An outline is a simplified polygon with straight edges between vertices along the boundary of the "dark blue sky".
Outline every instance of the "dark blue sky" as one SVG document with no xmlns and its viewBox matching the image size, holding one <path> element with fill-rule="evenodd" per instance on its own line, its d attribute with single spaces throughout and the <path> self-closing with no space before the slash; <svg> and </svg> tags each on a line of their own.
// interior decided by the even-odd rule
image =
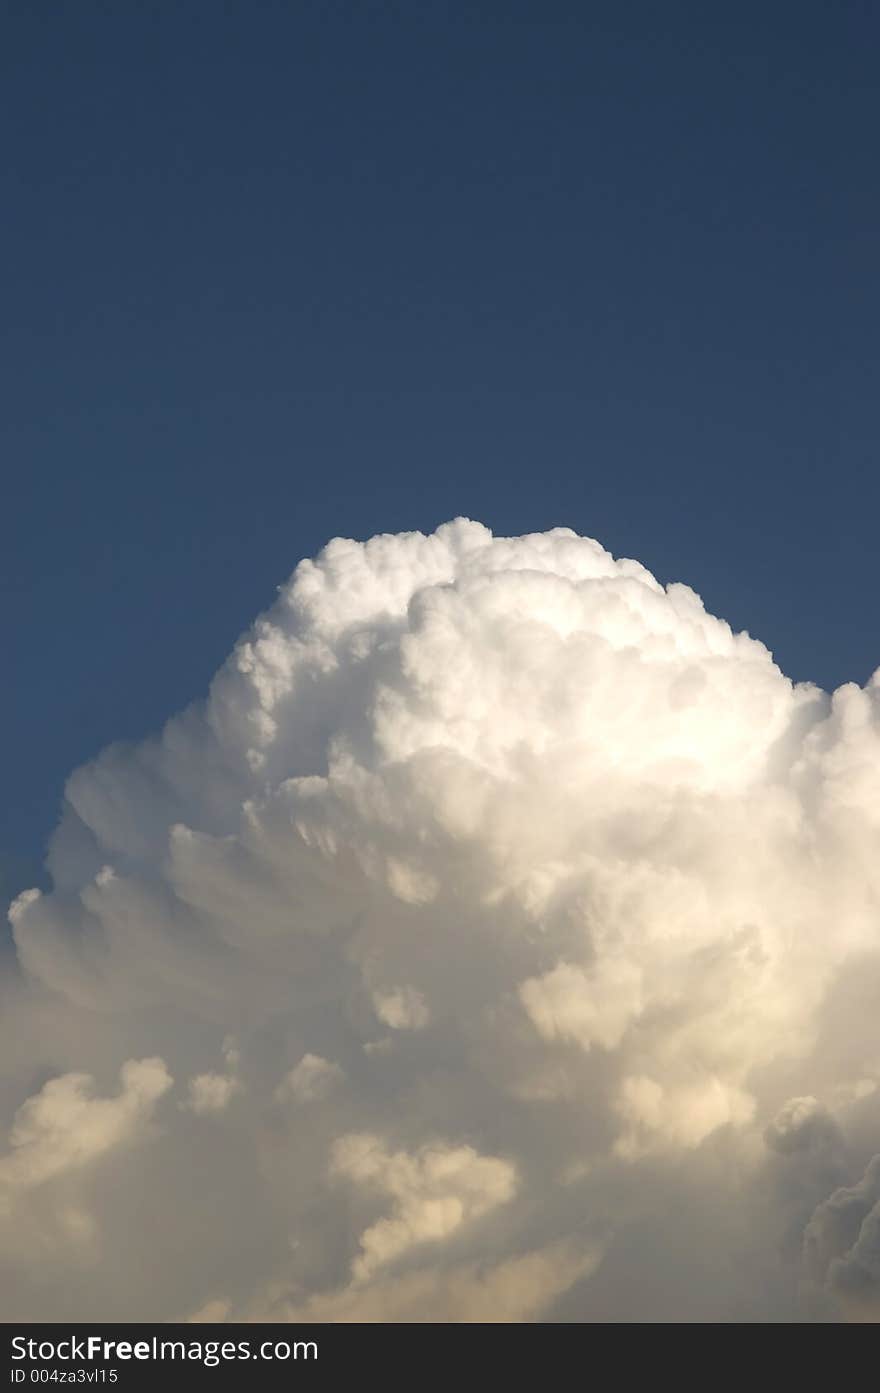
<svg viewBox="0 0 880 1393">
<path fill-rule="evenodd" d="M 4 164 L 2 366 L 4 733 L 0 875 L 8 893 L 34 880 L 68 771 L 111 739 L 142 735 L 201 692 L 235 639 L 297 562 L 333 536 L 424 528 L 463 512 L 507 533 L 566 524 L 697 588 L 714 611 L 765 639 L 787 672 L 828 684 L 865 679 L 880 660 L 876 615 L 878 480 L 878 10 L 868 3 L 491 3 L 170 0 L 147 4 L 6 0 L 0 56 Z"/>
</svg>

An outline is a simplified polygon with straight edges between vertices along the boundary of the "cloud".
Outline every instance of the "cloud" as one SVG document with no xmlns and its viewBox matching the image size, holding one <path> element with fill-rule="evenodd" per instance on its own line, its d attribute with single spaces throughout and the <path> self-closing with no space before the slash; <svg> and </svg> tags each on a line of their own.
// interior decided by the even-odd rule
<svg viewBox="0 0 880 1393">
<path fill-rule="evenodd" d="M 601 1261 L 602 1247 L 573 1240 L 562 1241 L 499 1263 L 461 1265 L 445 1271 L 429 1268 L 378 1280 L 367 1286 L 360 1284 L 313 1296 L 301 1303 L 284 1291 L 265 1292 L 253 1311 L 232 1317 L 228 1303 L 218 1302 L 190 1319 L 237 1319 L 332 1323 L 418 1322 L 447 1323 L 509 1323 L 533 1320 L 541 1314 L 560 1293 L 591 1274 Z"/>
<path fill-rule="evenodd" d="M 48 858 L 53 890 L 21 894 L 9 911 L 20 967 L 0 984 L 0 1047 L 11 1064 L 0 1105 L 11 1134 L 7 1177 L 37 1176 L 56 1210 L 100 1237 L 101 1255 L 88 1280 L 66 1283 L 49 1246 L 23 1285 L 16 1261 L 0 1268 L 0 1295 L 14 1316 L 174 1319 L 189 1311 L 322 1311 L 337 1319 L 459 1319 L 473 1307 L 506 1319 L 786 1319 L 822 1307 L 844 1260 L 873 1271 L 871 1223 L 815 1268 L 813 1235 L 831 1230 L 823 1208 L 839 1190 L 857 1190 L 880 1146 L 880 1062 L 874 1020 L 880 969 L 880 677 L 831 693 L 786 679 L 763 644 L 707 613 L 698 596 L 566 529 L 506 539 L 462 518 L 433 533 L 332 541 L 315 561 L 304 561 L 216 675 L 208 695 L 137 746 L 114 745 L 71 776 Z M 108 1145 L 101 1191 L 69 1193 L 70 1163 L 47 1170 L 45 1155 L 78 1157 L 85 1141 L 25 1141 L 15 1112 L 46 1077 L 60 1085 L 39 1107 L 79 1117 L 77 1135 L 113 1133 L 86 1076 L 104 1079 L 159 1051 L 184 1089 L 148 1148 Z M 143 1267 L 135 1272 L 117 1235 L 135 1197 Z M 156 1104 L 123 1079 L 132 1135 Z"/>
<path fill-rule="evenodd" d="M 172 1080 L 161 1058 L 129 1059 L 120 1070 L 120 1091 L 108 1097 L 95 1096 L 96 1080 L 87 1073 L 69 1073 L 51 1079 L 16 1110 L 10 1131 L 8 1151 L 0 1157 L 0 1252 L 6 1252 L 5 1262 L 0 1262 L 0 1282 L 14 1280 L 23 1288 L 33 1269 L 48 1263 L 63 1270 L 68 1263 L 94 1262 L 100 1257 L 101 1224 L 90 1186 L 95 1171 L 104 1176 L 115 1165 L 125 1166 L 127 1149 L 144 1138 L 160 1099 L 172 1086 Z M 11 1270 L 5 1275 L 2 1268 L 11 1262 Z"/>
<path fill-rule="evenodd" d="M 600 963 L 590 972 L 561 961 L 548 974 L 527 980 L 519 987 L 519 995 L 528 1014 L 537 1029 L 545 1039 L 567 1038 L 576 1041 L 587 1051 L 595 1044 L 607 1049 L 615 1049 L 626 1032 L 628 1026 L 639 1013 L 641 998 L 640 975 L 631 963 L 616 964 L 613 960 Z"/>
<path fill-rule="evenodd" d="M 417 1030 L 423 1028 L 428 1022 L 431 1016 L 423 995 L 411 987 L 404 987 L 384 992 L 374 992 L 373 1003 L 376 1014 L 379 1019 L 394 1030 Z"/>
<path fill-rule="evenodd" d="M 280 1102 L 292 1101 L 298 1103 L 312 1102 L 325 1098 L 345 1076 L 339 1065 L 308 1052 L 285 1077 L 276 1090 L 275 1097 Z"/>
<path fill-rule="evenodd" d="M 331 1153 L 331 1173 L 347 1178 L 356 1184 L 376 1187 L 393 1199 L 393 1213 L 368 1227 L 360 1236 L 360 1252 L 351 1266 L 354 1277 L 361 1281 L 417 1244 L 440 1242 L 496 1206 L 510 1200 L 516 1192 L 516 1168 L 501 1158 L 479 1156 L 471 1147 L 436 1144 L 423 1147 L 415 1156 L 402 1152 L 390 1153 L 378 1138 L 369 1134 L 349 1134 L 337 1139 Z"/>
<path fill-rule="evenodd" d="M 836 1307 L 848 1318 L 858 1321 L 880 1321 L 880 1155 L 875 1155 L 869 1163 L 862 1178 L 855 1185 L 839 1187 L 817 1207 L 805 1231 L 805 1262 L 810 1279 L 827 1299 L 832 1310 Z"/>
<path fill-rule="evenodd" d="M 189 1084 L 189 1100 L 188 1105 L 195 1114 L 200 1115 L 223 1111 L 228 1105 L 236 1089 L 236 1081 L 227 1076 L 214 1073 L 206 1073 L 194 1077 Z"/>
<path fill-rule="evenodd" d="M 86 1074 L 71 1073 L 48 1081 L 39 1093 L 26 1100 L 16 1112 L 11 1131 L 9 1152 L 0 1159 L 0 1193 L 8 1195 L 39 1185 L 69 1171 L 83 1167 L 127 1142 L 152 1112 L 156 1102 L 172 1085 L 171 1079 L 161 1058 L 125 1062 L 120 1072 L 121 1090 L 115 1097 L 103 1098 L 92 1096 L 96 1080 Z"/>
<path fill-rule="evenodd" d="M 190 1079 L 188 1087 L 188 1100 L 183 1106 L 197 1115 L 203 1115 L 224 1112 L 241 1085 L 236 1073 L 239 1060 L 239 1052 L 230 1038 L 223 1042 L 223 1052 L 227 1066 L 227 1071 L 221 1074 L 213 1071 L 201 1073 Z"/>
</svg>

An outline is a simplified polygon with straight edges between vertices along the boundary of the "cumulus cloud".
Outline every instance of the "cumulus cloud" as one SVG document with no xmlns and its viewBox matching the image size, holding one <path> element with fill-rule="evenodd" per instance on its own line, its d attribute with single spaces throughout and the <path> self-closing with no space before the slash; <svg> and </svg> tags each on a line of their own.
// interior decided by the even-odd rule
<svg viewBox="0 0 880 1393">
<path fill-rule="evenodd" d="M 205 1073 L 194 1077 L 189 1084 L 189 1106 L 193 1112 L 200 1115 L 223 1111 L 228 1105 L 235 1091 L 236 1081 L 228 1076 L 214 1073 Z"/>
<path fill-rule="evenodd" d="M 100 1236 L 101 1262 L 71 1291 L 48 1252 L 24 1284 L 15 1261 L 0 1270 L 12 1315 L 173 1319 L 204 1311 L 326 1319 L 651 1319 L 788 1319 L 801 1310 L 846 1317 L 871 1305 L 837 1295 L 874 1270 L 873 1157 L 880 1149 L 880 1062 L 874 1022 L 880 975 L 880 677 L 829 693 L 787 680 L 764 645 L 708 613 L 697 595 L 565 529 L 506 539 L 462 518 L 433 533 L 332 541 L 315 561 L 304 561 L 216 676 L 208 696 L 138 746 L 112 746 L 70 778 L 48 860 L 53 890 L 25 892 L 9 910 L 20 966 L 2 985 L 0 1045 L 11 1064 L 0 1104 L 11 1130 L 4 1185 L 57 1191 L 59 1210 Z M 133 1134 L 159 1101 L 157 1050 L 183 1085 L 146 1150 L 108 1143 L 101 1192 L 70 1196 L 71 1158 L 97 1156 L 95 1137 Z M 163 1276 L 146 1290 L 114 1244 L 112 1216 L 137 1193 L 146 1269 Z M 93 1098 L 86 1075 L 104 1079 L 128 1061 L 121 1099 Z"/>
<path fill-rule="evenodd" d="M 444 1270 L 432 1266 L 366 1284 L 360 1283 L 298 1301 L 292 1294 L 277 1290 L 264 1292 L 250 1311 L 232 1312 L 228 1304 L 216 1303 L 190 1319 L 211 1320 L 241 1319 L 333 1323 L 419 1322 L 452 1323 L 512 1323 L 532 1320 L 539 1316 L 558 1295 L 594 1271 L 602 1257 L 601 1245 L 562 1239 L 553 1245 L 496 1263 L 470 1263 Z"/>
<path fill-rule="evenodd" d="M 32 1188 L 64 1173 L 83 1166 L 126 1142 L 151 1113 L 154 1105 L 173 1083 L 161 1058 L 125 1062 L 120 1072 L 121 1086 L 119 1093 L 109 1098 L 93 1097 L 95 1080 L 87 1074 L 70 1073 L 48 1081 L 40 1091 L 22 1104 L 15 1115 L 10 1134 L 10 1150 L 0 1161 L 0 1193 Z"/>
<path fill-rule="evenodd" d="M 173 1084 L 162 1059 L 147 1058 L 125 1062 L 120 1071 L 120 1091 L 110 1096 L 96 1096 L 96 1080 L 87 1073 L 68 1073 L 51 1079 L 16 1110 L 10 1130 L 8 1151 L 0 1157 L 0 1253 L 5 1253 L 5 1264 L 0 1262 L 0 1280 L 15 1279 L 23 1288 L 32 1270 L 48 1263 L 62 1268 L 69 1262 L 97 1261 L 100 1251 L 99 1207 L 90 1196 L 90 1184 L 96 1172 L 103 1175 L 115 1164 L 126 1166 L 126 1149 L 144 1138 L 159 1101 Z M 33 1318 L 41 1318 L 41 1311 L 33 1310 Z"/>
<path fill-rule="evenodd" d="M 825 1298 L 825 1310 L 842 1314 L 857 1321 L 880 1321 L 880 1155 L 875 1155 L 855 1185 L 839 1187 L 817 1207 L 805 1231 L 805 1257 L 808 1276 L 818 1289 L 812 1294 Z"/>
<path fill-rule="evenodd" d="M 278 1086 L 275 1095 L 277 1100 L 281 1102 L 293 1101 L 299 1103 L 311 1102 L 325 1098 L 345 1076 L 339 1065 L 308 1052 L 302 1058 L 294 1069 L 289 1072 Z"/>
<path fill-rule="evenodd" d="M 373 994 L 373 1005 L 379 1019 L 394 1030 L 418 1030 L 425 1026 L 429 1019 L 429 1011 L 423 996 L 411 987 L 405 987 L 385 992 L 377 992 Z"/>
<path fill-rule="evenodd" d="M 390 1153 L 378 1138 L 369 1134 L 349 1134 L 335 1142 L 331 1154 L 331 1174 L 341 1175 L 357 1184 L 376 1187 L 393 1199 L 393 1212 L 366 1229 L 360 1236 L 360 1252 L 351 1266 L 354 1277 L 362 1280 L 415 1245 L 442 1241 L 462 1226 L 512 1198 L 517 1187 L 514 1166 L 500 1158 L 479 1156 L 471 1147 L 440 1144 L 425 1147 L 413 1157 L 405 1152 Z"/>
<path fill-rule="evenodd" d="M 239 1081 L 236 1073 L 239 1060 L 239 1053 L 231 1039 L 227 1039 L 222 1046 L 227 1067 L 224 1073 L 210 1071 L 199 1074 L 190 1079 L 188 1087 L 188 1100 L 182 1105 L 198 1115 L 217 1113 L 224 1111 L 239 1088 Z"/>
</svg>

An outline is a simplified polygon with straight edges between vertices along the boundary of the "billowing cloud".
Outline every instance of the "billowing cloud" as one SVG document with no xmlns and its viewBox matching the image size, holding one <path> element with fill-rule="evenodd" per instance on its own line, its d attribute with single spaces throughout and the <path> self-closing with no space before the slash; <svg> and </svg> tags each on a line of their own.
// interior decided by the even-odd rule
<svg viewBox="0 0 880 1393">
<path fill-rule="evenodd" d="M 86 1074 L 71 1073 L 48 1081 L 36 1095 L 26 1100 L 16 1113 L 11 1129 L 9 1153 L 0 1159 L 0 1192 L 8 1194 L 43 1184 L 57 1176 L 86 1165 L 127 1141 L 151 1112 L 156 1101 L 170 1088 L 172 1081 L 161 1058 L 125 1062 L 121 1070 L 121 1087 L 118 1094 L 109 1098 L 93 1097 L 95 1080 Z"/>
<path fill-rule="evenodd" d="M 429 1011 L 423 996 L 412 988 L 404 987 L 386 992 L 376 992 L 373 996 L 373 1004 L 378 1018 L 394 1030 L 416 1030 L 426 1025 L 429 1019 Z"/>
<path fill-rule="evenodd" d="M 857 1321 L 880 1321 L 880 1155 L 875 1155 L 863 1175 L 855 1184 L 838 1188 L 818 1206 L 807 1227 L 805 1237 L 805 1254 L 808 1277 L 818 1288 L 812 1295 L 825 1298 L 825 1310 L 835 1314 L 841 1313 Z"/>
<path fill-rule="evenodd" d="M 1 1271 L 12 1315 L 204 1318 L 204 1312 L 331 1319 L 656 1319 L 784 1319 L 799 1313 L 863 1318 L 877 1249 L 872 1157 L 880 1151 L 880 1056 L 874 1023 L 880 964 L 880 676 L 831 694 L 787 680 L 764 645 L 707 613 L 697 595 L 565 529 L 508 540 L 461 519 L 435 532 L 335 542 L 302 564 L 217 675 L 208 696 L 138 746 L 113 746 L 71 777 L 48 859 L 53 891 L 21 895 L 9 911 L 21 969 L 3 985 L 0 1042 L 10 1066 L 0 1102 L 11 1127 L 8 1176 L 34 1175 L 89 1232 L 96 1263 L 72 1291 L 49 1253 L 22 1284 L 15 1261 Z M 84 1076 L 161 1067 L 181 1081 L 170 1108 L 136 1090 L 125 1118 L 158 1117 L 137 1148 L 109 1143 L 102 1164 L 113 1180 L 70 1198 L 70 1164 L 113 1130 Z M 125 1266 L 113 1221 L 136 1193 L 149 1289 Z"/>
<path fill-rule="evenodd" d="M 222 1073 L 210 1071 L 196 1075 L 189 1081 L 187 1102 L 181 1105 L 189 1108 L 195 1113 L 201 1115 L 224 1111 L 240 1087 L 236 1072 L 239 1060 L 239 1052 L 230 1038 L 223 1042 L 223 1053 L 226 1064 L 226 1071 Z"/>
<path fill-rule="evenodd" d="M 281 1289 L 262 1293 L 253 1312 L 232 1312 L 228 1304 L 205 1308 L 199 1315 L 200 1320 L 261 1319 L 302 1322 L 477 1322 L 508 1323 L 530 1320 L 547 1308 L 555 1297 L 594 1271 L 602 1257 L 601 1245 L 592 1247 L 584 1242 L 561 1240 L 550 1246 L 496 1263 L 470 1263 L 445 1269 L 429 1266 L 392 1278 L 366 1284 L 358 1283 L 330 1293 L 320 1293 L 300 1302 Z"/>
<path fill-rule="evenodd" d="M 344 1079 L 344 1074 L 339 1065 L 307 1052 L 299 1062 L 282 1080 L 275 1092 L 276 1099 L 281 1102 L 291 1101 L 299 1103 L 311 1102 L 325 1097 Z"/>
<path fill-rule="evenodd" d="M 414 1156 L 401 1151 L 391 1155 L 379 1139 L 368 1134 L 348 1134 L 335 1141 L 331 1154 L 331 1174 L 342 1175 L 356 1184 L 376 1187 L 393 1199 L 393 1212 L 366 1229 L 360 1236 L 360 1250 L 351 1267 L 355 1277 L 362 1280 L 418 1244 L 441 1242 L 470 1221 L 512 1198 L 516 1189 L 515 1167 L 502 1159 L 480 1156 L 469 1146 L 430 1145 Z"/>
<path fill-rule="evenodd" d="M 0 1247 L 19 1273 L 47 1261 L 59 1263 L 96 1257 L 96 1222 L 89 1196 L 89 1183 L 110 1165 L 126 1165 L 126 1149 L 144 1139 L 159 1102 L 173 1082 L 161 1058 L 126 1061 L 121 1068 L 119 1091 L 107 1097 L 96 1095 L 96 1080 L 88 1073 L 69 1073 L 51 1079 L 16 1110 L 10 1130 L 8 1151 L 0 1157 Z"/>
</svg>

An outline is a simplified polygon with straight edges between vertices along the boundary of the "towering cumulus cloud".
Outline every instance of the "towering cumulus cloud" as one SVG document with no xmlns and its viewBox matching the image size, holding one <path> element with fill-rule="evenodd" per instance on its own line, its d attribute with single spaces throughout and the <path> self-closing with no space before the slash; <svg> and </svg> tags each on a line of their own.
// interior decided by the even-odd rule
<svg viewBox="0 0 880 1393">
<path fill-rule="evenodd" d="M 2 1035 L 7 1152 L 0 1162 L 3 1305 L 10 1317 L 416 1319 L 872 1319 L 880 1315 L 880 1035 L 880 678 L 832 694 L 788 681 L 763 645 L 708 614 L 695 593 L 564 529 L 509 540 L 460 519 L 435 532 L 331 542 L 315 561 L 304 561 L 215 678 L 209 696 L 138 747 L 112 747 L 72 776 L 49 856 L 52 893 L 26 892 L 10 909 L 19 966 L 3 986 Z"/>
</svg>

